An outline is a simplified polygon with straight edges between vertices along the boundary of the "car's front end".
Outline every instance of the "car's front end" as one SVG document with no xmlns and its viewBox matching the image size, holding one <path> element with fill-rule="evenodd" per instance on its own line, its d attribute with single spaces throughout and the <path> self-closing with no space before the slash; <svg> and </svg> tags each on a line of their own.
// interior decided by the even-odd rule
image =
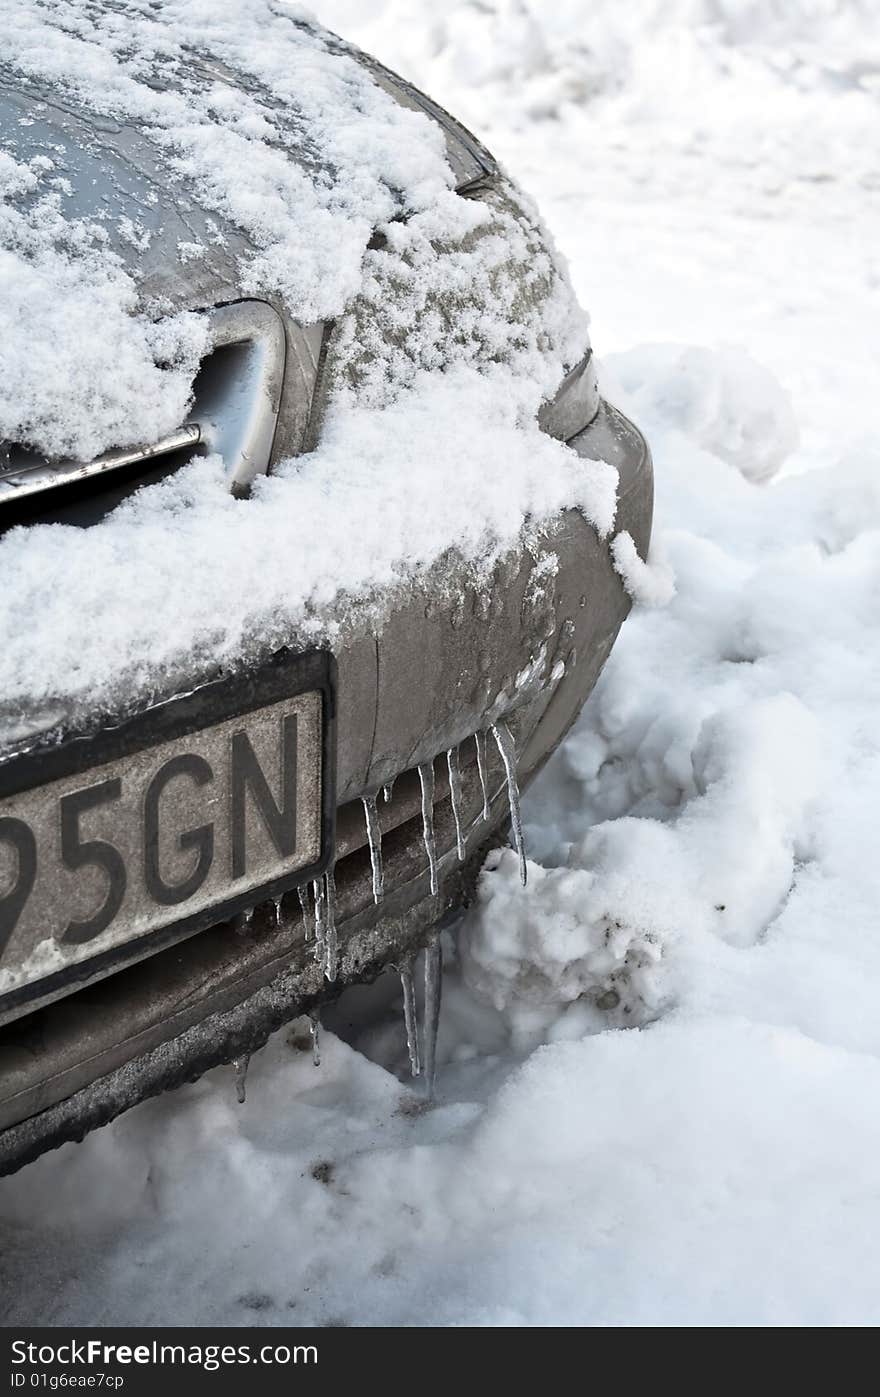
<svg viewBox="0 0 880 1397">
<path fill-rule="evenodd" d="M 186 410 L 163 431 L 82 451 L 73 410 L 49 428 L 10 433 L 0 472 L 0 570 L 9 611 L 0 744 L 0 1166 L 6 1171 L 219 1063 L 245 1059 L 279 1025 L 390 965 L 403 966 L 467 900 L 488 848 L 517 830 L 517 795 L 560 741 L 592 688 L 630 604 L 608 547 L 613 527 L 647 553 L 652 513 L 651 459 L 639 431 L 600 396 L 582 319 L 535 214 L 480 144 L 423 96 L 330 38 L 284 19 L 292 45 L 308 39 L 310 64 L 369 84 L 424 126 L 432 160 L 439 131 L 452 180 L 415 212 L 402 199 L 371 226 L 359 226 L 358 278 L 337 314 L 316 280 L 311 301 L 282 272 L 259 283 L 252 268 L 279 250 L 199 183 L 185 134 L 165 140 L 164 109 L 141 114 L 139 81 L 103 116 L 20 39 L 3 79 L 3 131 L 18 169 L 63 180 L 28 226 L 40 230 L 61 203 L 68 223 L 103 220 L 116 258 L 155 318 L 196 316 L 199 329 Z M 196 147 L 265 125 L 262 144 L 318 187 L 331 183 L 317 136 L 265 73 L 235 67 L 232 39 L 218 31 L 152 83 L 176 122 L 191 90 L 201 95 Z M 11 202 L 38 198 L 21 176 Z M 42 353 L 22 332 L 15 353 Z M 287 235 L 287 256 L 313 252 Z"/>
</svg>

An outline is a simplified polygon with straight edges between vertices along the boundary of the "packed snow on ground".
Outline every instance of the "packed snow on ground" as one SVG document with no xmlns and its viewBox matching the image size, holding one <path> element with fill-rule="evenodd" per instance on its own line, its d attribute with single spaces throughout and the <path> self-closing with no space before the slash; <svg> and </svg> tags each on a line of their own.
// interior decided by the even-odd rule
<svg viewBox="0 0 880 1397">
<path fill-rule="evenodd" d="M 279 1034 L 251 1064 L 246 1107 L 238 1107 L 229 1068 L 141 1109 L 7 1181 L 0 1192 L 8 1317 L 42 1322 L 387 1323 L 873 1323 L 880 1312 L 877 1094 L 880 1089 L 880 872 L 874 828 L 880 785 L 880 444 L 874 408 L 880 298 L 876 132 L 880 58 L 869 5 L 688 0 L 662 4 L 426 4 L 326 0 L 320 17 L 400 67 L 472 122 L 540 202 L 592 317 L 606 392 L 644 426 L 654 449 L 657 484 L 655 551 L 645 565 L 620 538 L 613 555 L 637 605 L 577 726 L 525 801 L 531 880 L 523 892 L 511 852 L 493 858 L 448 957 L 437 1107 L 415 1111 L 395 981 L 351 993 L 336 1012 L 316 1070 L 302 1025 Z"/>
</svg>

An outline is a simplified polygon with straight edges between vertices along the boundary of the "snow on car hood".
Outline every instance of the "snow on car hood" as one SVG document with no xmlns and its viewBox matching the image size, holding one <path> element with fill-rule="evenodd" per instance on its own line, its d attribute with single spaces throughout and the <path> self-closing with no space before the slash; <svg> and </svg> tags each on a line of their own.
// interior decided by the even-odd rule
<svg viewBox="0 0 880 1397">
<path fill-rule="evenodd" d="M 26 385 L 13 367 L 20 389 L 4 407 L 0 436 L 26 440 L 41 450 L 87 455 L 100 446 L 128 445 L 154 430 L 158 414 L 146 412 L 149 397 L 111 383 L 117 357 L 150 336 L 149 322 L 166 307 L 150 303 L 138 285 L 138 258 L 155 235 L 146 216 L 119 228 L 112 169 L 92 196 L 91 216 L 70 218 L 68 210 L 77 200 L 65 166 L 48 152 L 24 162 L 16 153 L 28 147 L 29 125 L 45 121 L 46 97 L 74 104 L 83 116 L 83 134 L 109 123 L 147 135 L 156 153 L 159 203 L 173 206 L 178 186 L 195 191 L 199 203 L 245 235 L 237 266 L 239 294 L 279 296 L 293 317 L 307 323 L 339 315 L 360 287 L 362 256 L 374 228 L 403 213 L 431 209 L 451 236 L 460 231 L 470 207 L 454 195 L 443 135 L 433 121 L 399 106 L 352 56 L 331 50 L 325 37 L 304 25 L 289 7 L 259 0 L 238 6 L 217 0 L 152 7 L 131 0 L 88 8 L 66 0 L 40 5 L 2 2 L 3 66 L 33 83 L 32 112 L 3 135 L 8 159 L 4 191 L 17 205 L 6 210 L 2 245 L 20 266 L 26 285 L 9 314 L 19 314 L 19 334 L 6 339 L 3 359 L 23 360 L 29 314 L 41 321 L 46 301 L 62 302 L 53 324 L 51 373 L 34 372 Z M 179 357 L 192 378 L 194 329 L 188 316 L 169 321 L 161 350 L 149 355 L 149 379 L 166 389 L 164 431 L 180 422 Z M 76 300 L 91 300 L 100 334 L 85 340 L 64 331 L 63 314 Z M 85 356 L 95 386 L 88 403 L 64 390 L 65 371 L 78 353 Z M 179 250 L 182 260 L 200 255 L 196 242 Z M 134 249 L 123 265 L 119 233 Z M 111 288 L 109 318 L 102 290 Z"/>
<path fill-rule="evenodd" d="M 443 133 L 429 117 L 398 105 L 352 54 L 279 0 L 172 2 L 157 8 L 131 0 L 88 8 L 63 0 L 38 5 L 0 0 L 5 65 L 17 81 L 34 84 L 36 117 L 46 97 L 150 142 L 168 184 L 157 195 L 170 214 L 179 189 L 214 217 L 217 243 L 232 229 L 238 294 L 271 298 L 301 323 L 337 318 L 342 369 L 317 452 L 282 465 L 245 503 L 229 499 L 221 462 L 196 462 L 86 533 L 59 526 L 17 530 L 0 544 L 5 620 L 0 619 L 0 685 L 7 704 L 62 695 L 94 706 L 117 705 L 172 671 L 239 659 L 285 641 L 333 637 L 345 611 L 341 598 L 372 598 L 371 620 L 382 616 L 377 595 L 454 549 L 478 569 L 517 543 L 526 517 L 533 527 L 574 505 L 604 534 L 614 521 L 616 474 L 609 466 L 583 462 L 536 429 L 536 409 L 587 344 L 586 323 L 562 266 L 528 202 L 503 182 L 504 198 L 474 201 L 456 193 Z M 85 456 L 171 431 L 183 418 L 205 334 L 202 316 L 158 301 L 138 272 L 149 263 L 150 224 L 86 214 L 52 154 L 23 159 L 27 118 L 4 134 L 0 269 L 10 286 L 0 338 L 0 435 L 50 453 Z M 199 242 L 179 244 L 180 259 L 199 259 L 208 249 Z"/>
</svg>

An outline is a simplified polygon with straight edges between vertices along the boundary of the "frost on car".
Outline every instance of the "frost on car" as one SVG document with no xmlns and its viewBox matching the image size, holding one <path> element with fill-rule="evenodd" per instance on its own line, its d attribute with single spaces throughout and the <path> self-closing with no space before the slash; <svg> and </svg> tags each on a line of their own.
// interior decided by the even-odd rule
<svg viewBox="0 0 880 1397">
<path fill-rule="evenodd" d="M 412 1025 L 411 958 L 428 944 L 431 984 L 439 989 L 436 928 L 467 900 L 487 849 L 511 836 L 526 870 L 517 800 L 588 696 L 630 605 L 612 556 L 621 534 L 645 557 L 652 513 L 651 459 L 638 429 L 600 397 L 584 315 L 537 213 L 478 141 L 415 89 L 316 26 L 255 1 L 232 21 L 225 5 L 200 7 L 197 37 L 175 7 L 4 4 L 0 152 L 0 575 L 4 608 L 0 663 L 0 1154 L 6 1170 L 223 1061 L 239 1064 L 279 1025 L 389 965 L 401 968 Z"/>
</svg>

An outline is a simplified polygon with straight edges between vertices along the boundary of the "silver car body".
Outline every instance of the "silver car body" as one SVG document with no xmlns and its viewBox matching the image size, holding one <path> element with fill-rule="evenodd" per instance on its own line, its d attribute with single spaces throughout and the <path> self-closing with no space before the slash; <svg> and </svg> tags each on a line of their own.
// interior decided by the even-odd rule
<svg viewBox="0 0 880 1397">
<path fill-rule="evenodd" d="M 487 849 L 505 838 L 511 809 L 503 753 L 482 735 L 502 721 L 515 743 L 519 785 L 524 787 L 562 738 L 591 691 L 630 605 L 607 544 L 574 508 L 498 561 L 488 586 L 448 562 L 399 586 L 382 626 L 348 624 L 333 646 L 337 665 L 335 874 L 340 958 L 338 979 L 328 985 L 305 940 L 309 929 L 296 896 L 258 908 L 249 923 L 224 922 L 154 953 L 83 974 L 60 996 L 33 1003 L 0 1030 L 0 1162 L 15 1169 L 44 1149 L 82 1135 L 142 1098 L 253 1050 L 279 1025 L 352 982 L 404 961 L 468 899 Z M 190 414 L 167 439 L 105 452 L 90 461 L 50 460 L 15 442 L 0 471 L 0 528 L 8 504 L 15 522 L 54 518 L 88 524 L 137 487 L 175 469 L 185 451 L 219 450 L 230 467 L 232 489 L 245 494 L 254 475 L 306 450 L 320 437 L 322 409 L 338 370 L 333 324 L 299 324 L 279 299 L 243 295 L 238 270 L 246 235 L 202 206 L 182 178 L 173 188 L 149 140 L 132 125 L 98 120 L 64 95 L 10 71 L 0 77 L 0 126 L 14 133 L 17 150 L 37 154 L 50 147 L 74 188 L 74 211 L 86 215 L 111 205 L 110 236 L 125 213 L 148 223 L 152 236 L 142 249 L 121 238 L 115 245 L 153 299 L 210 314 L 210 343 Z M 627 529 L 644 557 L 653 514 L 650 454 L 637 428 L 599 396 L 588 352 L 542 411 L 542 425 L 586 460 L 607 460 L 620 471 L 616 529 Z M 367 58 L 360 58 L 395 100 L 426 112 L 442 126 L 461 197 L 518 207 L 516 192 L 481 145 L 429 100 Z M 0 709 L 6 756 L 11 757 L 36 734 L 63 733 L 72 721 L 61 694 L 57 712 Z M 364 797 L 383 833 L 384 897 L 376 903 Z M 438 889 L 432 893 L 424 835 L 425 772 L 430 770 Z M 76 712 L 75 726 L 84 736 L 104 730 L 114 715 Z M 211 680 L 202 672 L 165 677 L 169 695 Z M 537 560 L 549 550 L 559 559 L 556 574 L 535 587 Z M 204 241 L 209 255 L 181 262 L 179 244 Z M 488 810 L 485 816 L 478 755 L 487 762 Z M 212 64 L 211 77 L 234 86 L 241 78 Z M 460 769 L 461 797 L 453 811 L 449 783 Z M 459 858 L 456 824 L 461 825 L 464 858 Z M 62 486 L 79 483 L 72 503 Z"/>
</svg>

